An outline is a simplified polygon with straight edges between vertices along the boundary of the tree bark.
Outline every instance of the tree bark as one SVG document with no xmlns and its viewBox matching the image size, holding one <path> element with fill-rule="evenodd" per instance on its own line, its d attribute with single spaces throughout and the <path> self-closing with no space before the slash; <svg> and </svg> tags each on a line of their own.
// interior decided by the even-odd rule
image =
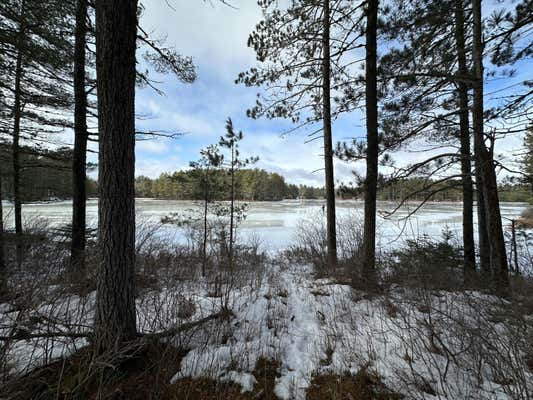
<svg viewBox="0 0 533 400">
<path fill-rule="evenodd" d="M 73 194 L 71 256 L 71 266 L 77 270 L 83 270 L 85 266 L 86 226 L 86 163 L 87 141 L 87 96 L 85 88 L 86 37 L 87 31 L 86 21 L 87 15 L 87 0 L 77 0 L 76 13 L 75 47 L 74 60 L 74 90 L 75 100 L 74 123 L 73 175 Z"/>
<path fill-rule="evenodd" d="M 331 111 L 331 82 L 330 37 L 330 9 L 329 0 L 324 0 L 323 7 L 323 30 L 322 45 L 323 49 L 322 66 L 322 92 L 324 149 L 325 175 L 326 192 L 327 248 L 327 259 L 328 267 L 335 268 L 337 264 L 336 222 L 335 190 L 333 158 L 332 132 Z"/>
<path fill-rule="evenodd" d="M 483 89 L 483 52 L 481 6 L 481 0 L 472 0 L 473 24 L 473 58 L 475 79 L 474 84 L 473 111 L 473 127 L 477 146 L 476 150 L 479 161 L 479 165 L 486 215 L 487 230 L 489 238 L 490 258 L 490 263 L 494 278 L 495 287 L 504 291 L 509 286 L 508 273 L 508 266 L 500 210 L 496 175 L 492 152 L 487 149 L 484 139 L 484 118 Z"/>
<path fill-rule="evenodd" d="M 123 343 L 136 338 L 136 314 L 134 293 L 135 251 L 135 209 L 134 186 L 135 158 L 135 85 L 137 0 L 96 0 L 96 35 L 99 135 L 99 220 L 98 225 L 100 256 L 101 260 L 98 266 L 95 323 L 95 341 L 98 351 L 111 350 Z"/>
<path fill-rule="evenodd" d="M 3 200 L 2 191 L 2 170 L 0 165 L 0 295 L 4 291 L 7 285 L 6 282 L 6 276 L 7 270 L 6 272 L 5 250 L 4 236 L 3 213 L 3 209 L 2 198 Z"/>
<path fill-rule="evenodd" d="M 520 272 L 520 268 L 518 260 L 518 250 L 516 236 L 516 220 L 513 219 L 511 222 L 512 238 L 512 250 L 514 265 L 514 274 L 519 276 Z"/>
<path fill-rule="evenodd" d="M 202 276 L 205 277 L 206 275 L 207 253 L 208 224 L 208 213 L 209 191 L 209 169 L 210 168 L 206 167 L 205 175 L 204 190 L 204 207 L 203 226 L 204 230 L 203 234 L 202 255 Z"/>
<path fill-rule="evenodd" d="M 475 158 L 476 162 L 475 171 L 476 180 L 477 208 L 478 232 L 479 260 L 480 258 L 480 270 L 486 277 L 490 277 L 491 273 L 489 240 L 486 220 L 487 220 L 485 208 L 485 202 L 483 194 L 482 181 L 480 164 L 477 150 L 475 150 Z M 474 137 L 474 149 L 478 148 L 477 140 Z"/>
<path fill-rule="evenodd" d="M 377 28 L 378 0 L 368 0 L 367 4 L 366 51 L 365 73 L 366 83 L 365 91 L 366 105 L 366 132 L 367 136 L 366 169 L 364 208 L 363 264 L 363 278 L 367 286 L 376 286 L 375 256 L 376 228 L 378 164 L 379 145 L 378 132 L 377 76 Z"/>
<path fill-rule="evenodd" d="M 20 132 L 21 116 L 22 112 L 21 107 L 21 85 L 23 69 L 22 68 L 23 56 L 22 52 L 23 40 L 23 28 L 21 27 L 19 32 L 20 38 L 16 61 L 15 74 L 14 103 L 13 115 L 14 121 L 13 129 L 12 152 L 13 182 L 13 192 L 14 214 L 15 224 L 16 246 L 16 253 L 17 265 L 21 265 L 23 257 L 23 245 L 22 207 L 21 192 L 20 187 L 21 183 L 20 176 L 21 172 L 20 157 Z"/>
<path fill-rule="evenodd" d="M 234 231 L 234 222 L 235 200 L 235 142 L 233 141 L 231 145 L 231 168 L 230 172 L 231 176 L 230 205 L 230 214 L 229 251 L 229 268 L 233 270 L 233 253 Z"/>
<path fill-rule="evenodd" d="M 472 273 L 475 269 L 475 251 L 473 221 L 473 189 L 471 165 L 471 151 L 469 121 L 468 98 L 468 88 L 465 82 L 459 82 L 457 85 L 459 108 L 459 120 L 461 164 L 462 180 L 463 202 L 463 237 L 464 259 L 464 271 L 466 276 Z M 464 4 L 463 0 L 455 0 L 455 32 L 458 63 L 458 71 L 461 76 L 466 76 L 468 72 L 466 57 L 464 30 Z"/>
</svg>

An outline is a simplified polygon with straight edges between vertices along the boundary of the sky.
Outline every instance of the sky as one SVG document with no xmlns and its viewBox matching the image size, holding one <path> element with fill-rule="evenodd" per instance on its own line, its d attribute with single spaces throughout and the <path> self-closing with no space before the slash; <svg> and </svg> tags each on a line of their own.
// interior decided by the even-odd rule
<svg viewBox="0 0 533 400">
<path fill-rule="evenodd" d="M 234 83 L 239 72 L 245 71 L 256 64 L 254 51 L 246 46 L 249 34 L 261 17 L 261 11 L 255 0 L 232 0 L 233 7 L 225 6 L 214 0 L 210 3 L 197 0 L 145 0 L 145 9 L 140 25 L 154 37 L 165 38 L 168 45 L 173 47 L 183 55 L 192 57 L 197 68 L 198 80 L 192 84 L 185 84 L 170 76 L 153 75 L 166 94 L 160 95 L 149 88 L 138 89 L 136 96 L 137 128 L 144 130 L 161 130 L 184 133 L 175 140 L 163 139 L 138 142 L 136 152 L 136 176 L 143 175 L 154 178 L 162 173 L 187 168 L 190 161 L 198 159 L 200 149 L 218 141 L 219 137 L 224 134 L 225 120 L 231 116 L 236 127 L 245 133 L 241 148 L 244 156 L 259 156 L 257 167 L 282 174 L 291 183 L 323 186 L 322 140 L 308 141 L 305 132 L 283 134 L 292 127 L 287 121 L 262 119 L 254 120 L 246 117 L 246 109 L 254 104 L 258 88 L 249 88 Z M 354 112 L 335 122 L 333 128 L 334 142 L 364 136 L 365 122 L 361 112 Z M 348 164 L 335 161 L 336 181 L 346 183 L 351 180 L 351 170 L 364 171 L 364 163 Z M 409 149 L 393 154 L 399 165 L 422 159 L 425 155 L 419 151 L 423 146 L 414 144 Z M 521 137 L 515 136 L 498 143 L 497 150 L 510 158 L 521 145 Z M 527 62 L 519 66 L 518 79 L 531 73 L 532 63 Z M 487 84 L 488 93 L 499 89 L 509 82 L 497 82 Z"/>
</svg>

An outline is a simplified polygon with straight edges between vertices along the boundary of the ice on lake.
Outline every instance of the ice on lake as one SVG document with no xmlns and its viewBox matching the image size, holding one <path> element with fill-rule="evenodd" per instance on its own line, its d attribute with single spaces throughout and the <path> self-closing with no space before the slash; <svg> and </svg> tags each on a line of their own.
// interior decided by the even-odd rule
<svg viewBox="0 0 533 400">
<path fill-rule="evenodd" d="M 415 203 L 403 206 L 391 217 L 384 219 L 383 214 L 394 209 L 397 204 L 393 202 L 378 202 L 378 245 L 383 248 L 389 248 L 406 239 L 426 235 L 438 238 L 446 228 L 460 238 L 462 229 L 461 223 L 462 209 L 459 203 L 432 202 L 425 205 L 413 215 L 406 218 L 419 205 Z M 294 242 L 298 224 L 304 219 L 325 218 L 324 200 L 285 200 L 278 202 L 254 202 L 248 203 L 247 217 L 239 228 L 240 233 L 244 238 L 257 237 L 267 250 L 277 250 L 285 248 Z M 136 206 L 138 219 L 157 223 L 163 217 L 173 213 L 183 213 L 201 204 L 190 201 L 183 201 L 152 199 L 137 199 Z M 23 205 L 23 216 L 26 222 L 36 218 L 45 218 L 54 226 L 69 224 L 71 217 L 71 201 L 58 201 L 56 202 L 32 203 Z M 348 217 L 363 218 L 363 202 L 354 200 L 337 200 L 337 215 L 339 219 Z M 509 225 L 509 219 L 516 219 L 528 205 L 524 203 L 501 203 L 501 209 L 504 225 Z M 92 225 L 96 225 L 97 217 L 97 199 L 89 199 L 87 206 L 88 221 Z M 164 229 L 174 234 L 176 240 L 183 240 L 183 231 L 179 227 L 168 226 Z M 12 225 L 12 205 L 6 202 L 4 210 L 7 216 L 7 226 Z"/>
</svg>

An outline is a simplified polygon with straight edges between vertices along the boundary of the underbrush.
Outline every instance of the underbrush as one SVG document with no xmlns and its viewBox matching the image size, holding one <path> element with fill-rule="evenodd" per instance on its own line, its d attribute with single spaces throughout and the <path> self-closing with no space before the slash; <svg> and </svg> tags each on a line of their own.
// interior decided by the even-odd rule
<svg viewBox="0 0 533 400">
<path fill-rule="evenodd" d="M 390 252 L 386 258 L 381 259 L 378 265 L 382 282 L 387 287 L 393 284 L 411 287 L 421 287 L 431 289 L 463 289 L 465 280 L 462 262 L 462 250 L 452 236 L 445 232 L 441 240 L 435 240 L 423 235 L 415 240 L 411 239 L 406 241 L 404 246 Z"/>
<path fill-rule="evenodd" d="M 317 375 L 313 379 L 310 386 L 307 390 L 306 400 L 339 399 L 370 400 L 398 400 L 403 398 L 403 396 L 393 392 L 384 385 L 380 376 L 373 371 L 369 371 L 367 367 L 364 367 L 355 374 L 346 373 L 338 375 L 334 374 Z"/>
<path fill-rule="evenodd" d="M 284 251 L 283 256 L 288 264 L 295 264 L 312 265 L 318 277 L 335 275 L 339 281 L 350 282 L 355 271 L 359 271 L 362 252 L 363 234 L 360 215 L 354 212 L 337 219 L 337 244 L 338 264 L 335 270 L 330 269 L 327 260 L 327 237 L 325 221 L 322 213 L 316 213 L 308 216 L 299 222 L 295 233 L 294 244 Z"/>
<path fill-rule="evenodd" d="M 302 226 L 298 244 L 276 258 L 265 256 L 257 241 L 236 243 L 234 263 L 227 263 L 226 244 L 219 239 L 209 245 L 206 264 L 195 232 L 186 244 L 176 244 L 156 225 L 147 224 L 138 230 L 136 275 L 137 291 L 136 301 L 139 339 L 112 354 L 95 354 L 91 348 L 94 305 L 94 265 L 99 260 L 91 242 L 85 279 L 68 271 L 68 245 L 57 232 L 43 228 L 44 239 L 32 243 L 20 268 L 10 263 L 7 300 L 0 304 L 0 357 L 2 398 L 17 399 L 270 399 L 374 399 L 379 400 L 443 398 L 452 399 L 528 399 L 533 397 L 533 283 L 528 276 L 512 276 L 510 297 L 502 299 L 481 281 L 466 286 L 460 265 L 461 249 L 450 235 L 436 241 L 421 237 L 388 254 L 380 254 L 378 269 L 381 291 L 372 294 L 352 287 L 353 274 L 359 274 L 361 237 L 356 218 L 340 222 L 346 231 L 339 237 L 339 267 L 331 273 L 325 266 L 325 235 L 319 222 L 310 230 Z"/>
<path fill-rule="evenodd" d="M 111 366 L 120 361 L 120 355 L 107 361 L 81 360 L 80 356 L 91 352 L 85 349 L 91 345 L 96 281 L 95 266 L 99 261 L 95 242 L 90 239 L 87 245 L 86 271 L 72 271 L 69 264 L 69 246 L 64 229 L 52 228 L 42 221 L 27 226 L 23 261 L 19 266 L 15 259 L 15 241 L 10 241 L 6 247 L 8 263 L 6 285 L 0 304 L 0 385 L 8 384 L 13 380 L 37 371 L 46 385 L 60 390 L 57 382 L 52 378 L 59 358 L 74 354 L 73 358 L 64 358 L 72 368 L 81 363 L 84 367 L 102 363 Z M 267 259 L 257 243 L 237 242 L 234 247 L 234 263 L 229 267 L 224 254 L 211 253 L 209 265 L 203 270 L 197 246 L 177 243 L 168 235 L 162 233 L 161 225 L 140 222 L 137 230 L 136 281 L 136 294 L 138 329 L 141 335 L 159 335 L 163 332 L 171 332 L 160 336 L 181 352 L 191 343 L 200 341 L 195 324 L 223 314 L 231 308 L 235 291 L 242 287 L 254 288 L 260 285 Z M 94 384 L 94 377 L 86 378 L 79 384 L 91 391 Z M 64 398 L 91 398 L 81 394 L 81 397 L 69 396 Z M 108 387 L 110 382 L 102 381 L 100 386 Z M 174 334 L 173 329 L 188 328 Z M 174 364 L 179 366 L 179 360 L 174 360 Z"/>
<path fill-rule="evenodd" d="M 84 348 L 67 357 L 61 358 L 41 367 L 35 369 L 7 383 L 4 388 L 4 393 L 8 398 L 16 400 L 32 399 L 41 400 L 64 399 L 158 399 L 167 393 L 168 382 L 174 373 L 183 355 L 183 351 L 167 344 L 151 341 L 139 340 L 138 342 L 127 345 L 118 352 L 96 355 L 89 346 Z"/>
<path fill-rule="evenodd" d="M 526 209 L 521 215 L 519 220 L 518 221 L 519 224 L 522 228 L 531 229 L 533 228 L 533 207 L 529 207 L 531 208 Z"/>
<path fill-rule="evenodd" d="M 512 399 L 527 399 L 533 397 L 533 340 L 533 280 L 530 274 L 514 274 L 510 276 L 510 288 L 505 299 L 498 296 L 498 288 L 492 287 L 491 278 L 477 271 L 465 278 L 462 263 L 462 248 L 450 233 L 444 232 L 442 239 L 437 240 L 422 236 L 380 257 L 377 264 L 380 292 L 370 295 L 363 289 L 345 289 L 335 295 L 322 287 L 312 292 L 329 301 L 328 309 L 320 311 L 326 320 L 325 339 L 326 366 L 334 371 L 332 381 L 342 381 L 342 371 L 355 371 L 362 365 L 370 365 L 390 386 L 410 399 L 424 399 L 428 396 L 453 399 L 505 397 Z M 315 244 L 325 242 L 325 235 L 300 236 L 304 242 L 288 253 L 289 258 L 298 255 L 297 261 L 315 266 L 318 277 L 326 278 L 329 285 L 350 283 L 349 278 L 361 274 L 358 258 L 350 258 L 338 261 L 341 268 L 329 270 L 315 260 L 325 260 L 325 248 Z M 530 254 L 522 249 L 522 258 Z M 317 225 L 310 232 L 324 232 L 316 229 Z M 317 250 L 322 251 L 321 257 L 316 256 Z M 341 247 L 346 244 L 339 241 Z"/>
</svg>

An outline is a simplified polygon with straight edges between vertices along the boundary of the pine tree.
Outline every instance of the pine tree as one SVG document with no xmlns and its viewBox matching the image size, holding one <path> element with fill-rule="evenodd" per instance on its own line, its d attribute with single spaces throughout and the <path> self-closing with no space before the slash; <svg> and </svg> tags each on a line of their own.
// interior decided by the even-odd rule
<svg viewBox="0 0 533 400">
<path fill-rule="evenodd" d="M 88 4 L 88 0 L 76 0 L 74 67 L 74 96 L 75 100 L 74 111 L 74 147 L 72 163 L 73 178 L 72 185 L 73 189 L 72 206 L 71 264 L 77 270 L 83 270 L 85 266 L 86 196 L 86 186 L 87 142 L 88 138 L 87 121 L 86 65 L 86 60 Z"/>
<path fill-rule="evenodd" d="M 235 215 L 237 210 L 235 205 L 236 197 L 236 172 L 240 169 L 245 167 L 258 161 L 257 157 L 242 158 L 240 154 L 239 145 L 244 136 L 242 131 L 237 132 L 234 127 L 232 120 L 229 117 L 226 123 L 226 134 L 220 138 L 219 145 L 224 148 L 228 149 L 230 154 L 227 160 L 226 167 L 227 167 L 230 180 L 230 192 L 229 196 L 230 206 L 229 212 L 230 216 L 229 237 L 229 243 L 228 258 L 230 270 L 234 265 L 234 251 L 235 229 Z"/>
<path fill-rule="evenodd" d="M 505 291 L 509 285 L 508 276 L 508 266 L 501 217 L 495 168 L 493 157 L 493 141 L 487 149 L 485 141 L 486 137 L 484 131 L 484 110 L 483 87 L 484 83 L 483 60 L 483 32 L 482 21 L 481 0 L 472 0 L 473 28 L 473 41 L 472 56 L 474 68 L 473 101 L 472 109 L 473 119 L 474 145 L 477 162 L 477 166 L 480 170 L 486 217 L 487 229 L 489 237 L 490 261 L 491 269 L 496 281 L 496 288 Z"/>
<path fill-rule="evenodd" d="M 376 230 L 378 167 L 379 151 L 378 118 L 377 60 L 377 35 L 378 13 L 379 4 L 378 0 L 367 0 L 366 11 L 366 51 L 365 74 L 366 124 L 367 139 L 366 154 L 366 175 L 364 187 L 364 222 L 363 245 L 363 277 L 368 287 L 376 287 L 376 274 L 375 267 L 376 259 L 375 255 L 376 239 Z"/>
<path fill-rule="evenodd" d="M 336 214 L 335 199 L 335 188 L 333 158 L 332 125 L 331 100 L 331 36 L 330 31 L 331 23 L 330 0 L 323 0 L 322 14 L 322 48 L 321 61 L 322 83 L 322 114 L 323 126 L 325 175 L 326 191 L 326 209 L 327 213 L 326 222 L 328 256 L 328 267 L 335 268 L 337 264 Z"/>
<path fill-rule="evenodd" d="M 364 2 L 317 0 L 295 0 L 285 9 L 273 1 L 261 2 L 264 18 L 249 37 L 248 45 L 254 48 L 260 65 L 240 74 L 237 81 L 248 86 L 263 86 L 267 94 L 258 97 L 255 107 L 248 111 L 249 117 L 286 118 L 296 125 L 289 132 L 305 129 L 310 130 L 309 136 L 313 141 L 322 135 L 324 146 L 324 163 L 327 210 L 327 237 L 329 265 L 333 267 L 337 264 L 335 213 L 335 188 L 333 164 L 332 121 L 341 113 L 351 110 L 362 96 L 358 81 L 351 73 L 354 57 L 353 51 L 362 45 L 357 41 L 361 36 L 360 18 L 354 18 Z"/>
<path fill-rule="evenodd" d="M 459 116 L 459 132 L 463 197 L 462 201 L 463 205 L 463 236 L 464 268 L 466 277 L 471 275 L 476 266 L 474 238 L 473 215 L 473 190 L 471 160 L 471 152 L 469 119 L 468 88 L 467 83 L 461 80 L 456 83 L 457 87 L 458 108 Z M 465 5 L 463 0 L 455 0 L 455 8 L 454 12 L 455 22 L 455 43 L 458 64 L 457 73 L 461 76 L 468 76 L 467 54 L 465 34 L 465 20 L 464 11 Z M 486 232 L 484 229 L 480 235 L 480 240 L 484 241 Z"/>
<path fill-rule="evenodd" d="M 473 185 L 472 178 L 468 91 L 472 81 L 469 70 L 467 39 L 469 30 L 465 30 L 465 19 L 470 17 L 462 0 L 446 1 L 421 0 L 413 2 L 399 2 L 398 12 L 390 14 L 385 31 L 391 39 L 401 36 L 403 48 L 392 48 L 382 61 L 384 80 L 394 82 L 386 88 L 389 93 L 385 106 L 386 118 L 384 122 L 386 140 L 391 147 L 404 146 L 414 140 L 432 143 L 439 142 L 452 147 L 458 142 L 458 153 L 448 150 L 436 155 L 432 155 L 425 160 L 400 169 L 391 182 L 412 176 L 427 176 L 426 187 L 430 194 L 423 201 L 429 200 L 432 195 L 447 189 L 440 184 L 446 183 L 450 189 L 457 185 L 457 178 L 461 178 L 463 210 L 463 229 L 464 269 L 467 276 L 475 269 L 475 250 L 473 228 Z M 480 243 L 484 243 L 484 226 L 480 224 Z M 422 191 L 419 187 L 415 192 L 407 193 L 408 197 L 415 197 Z M 456 164 L 460 164 L 461 175 L 455 172 Z M 434 180 L 434 176 L 439 176 L 439 180 Z"/>
<path fill-rule="evenodd" d="M 524 139 L 524 153 L 522 161 L 523 165 L 522 171 L 524 175 L 523 180 L 526 185 L 530 187 L 532 193 L 533 195 L 533 126 L 530 126 L 527 130 Z"/>
<path fill-rule="evenodd" d="M 486 254 L 480 254 L 483 268 L 487 275 L 492 274 L 495 279 L 495 287 L 507 286 L 507 267 L 504 261 L 505 245 L 499 232 L 501 223 L 498 217 L 499 213 L 494 196 L 487 200 L 485 192 L 492 193 L 497 184 L 494 169 L 502 166 L 500 161 L 495 159 L 494 151 L 494 143 L 499 136 L 504 137 L 511 134 L 521 133 L 522 129 L 514 129 L 517 125 L 529 123 L 529 113 L 530 103 L 533 93 L 531 80 L 527 77 L 520 83 L 524 91 L 519 92 L 519 86 L 515 83 L 509 86 L 514 88 L 513 93 L 500 95 L 498 105 L 490 107 L 481 102 L 480 92 L 483 88 L 485 75 L 489 77 L 498 75 L 505 78 L 513 78 L 515 70 L 511 67 L 519 61 L 530 57 L 533 52 L 533 42 L 530 37 L 530 31 L 533 20 L 533 3 L 529 0 L 525 0 L 512 4 L 503 3 L 501 8 L 493 11 L 489 17 L 484 20 L 479 17 L 474 22 L 478 30 L 474 46 L 477 50 L 477 58 L 476 83 L 478 91 L 477 107 L 473 112 L 480 114 L 483 106 L 484 125 L 490 125 L 490 132 L 483 131 L 479 120 L 476 139 L 479 146 L 475 156 L 478 164 L 476 168 L 476 179 L 481 189 L 485 174 L 489 187 L 483 190 L 478 189 L 478 208 L 484 218 L 479 220 L 479 226 L 486 226 Z M 486 54 L 492 70 L 485 73 L 483 59 Z M 479 13 L 482 6 L 480 1 L 471 7 Z M 497 240 L 491 239 L 494 233 Z M 489 228 L 494 232 L 488 233 Z"/>
<path fill-rule="evenodd" d="M 13 198 L 14 206 L 15 228 L 17 239 L 17 262 L 21 264 L 23 250 L 22 237 L 23 233 L 22 214 L 23 193 L 21 193 L 21 141 L 37 141 L 61 130 L 70 123 L 64 118 L 58 117 L 60 110 L 68 110 L 71 106 L 70 89 L 68 83 L 72 45 L 69 39 L 70 20 L 73 15 L 70 2 L 55 0 L 36 1 L 32 0 L 6 0 L 0 4 L 0 38 L 2 55 L 5 61 L 0 88 L 6 100 L 6 104 L 12 111 L 9 117 L 12 123 L 10 132 L 12 147 Z"/>
<path fill-rule="evenodd" d="M 4 219 L 2 199 L 3 201 L 3 192 L 2 188 L 3 182 L 3 170 L 0 164 L 0 296 L 4 292 L 7 286 L 6 277 L 7 274 L 6 269 L 5 251 L 4 234 L 4 224 L 3 217 Z"/>
<path fill-rule="evenodd" d="M 96 309 L 94 322 L 96 347 L 100 351 L 111 350 L 136 337 L 135 281 L 134 277 L 135 265 L 135 208 L 134 185 L 135 161 L 135 104 L 137 17 L 138 13 L 136 0 L 96 0 L 96 49 L 98 82 L 99 154 L 99 209 L 98 236 L 101 260 L 97 272 Z"/>
<path fill-rule="evenodd" d="M 200 184 L 203 188 L 203 230 L 202 253 L 202 276 L 206 276 L 207 254 L 208 228 L 208 208 L 209 204 L 212 200 L 212 170 L 220 167 L 223 162 L 223 157 L 220 153 L 219 149 L 216 145 L 212 145 L 200 151 L 201 156 L 200 160 L 191 163 L 190 166 L 196 170 L 201 174 L 201 179 Z"/>
<path fill-rule="evenodd" d="M 74 114 L 74 157 L 72 161 L 73 177 L 73 193 L 71 259 L 71 265 L 75 271 L 83 270 L 85 257 L 86 206 L 87 144 L 90 134 L 87 128 L 87 114 L 97 115 L 97 111 L 89 100 L 90 85 L 95 85 L 94 79 L 90 79 L 89 74 L 94 68 L 92 60 L 94 56 L 92 51 L 87 52 L 88 37 L 94 37 L 94 29 L 88 22 L 93 11 L 92 4 L 85 0 L 76 0 L 76 10 L 74 44 L 74 75 L 73 80 L 75 101 Z M 172 74 L 184 83 L 193 83 L 196 78 L 196 70 L 191 58 L 182 56 L 174 49 L 166 44 L 164 40 L 155 40 L 138 24 L 137 42 L 138 50 L 144 60 L 151 68 L 159 73 L 165 73 Z M 137 69 L 136 74 L 136 84 L 141 87 L 149 86 L 159 94 L 164 93 L 150 77 L 150 69 L 143 70 Z M 136 133 L 138 138 L 145 140 L 161 137 L 173 137 L 175 134 L 164 132 L 140 131 Z M 137 12 L 141 15 L 144 9 L 141 4 Z"/>
</svg>

